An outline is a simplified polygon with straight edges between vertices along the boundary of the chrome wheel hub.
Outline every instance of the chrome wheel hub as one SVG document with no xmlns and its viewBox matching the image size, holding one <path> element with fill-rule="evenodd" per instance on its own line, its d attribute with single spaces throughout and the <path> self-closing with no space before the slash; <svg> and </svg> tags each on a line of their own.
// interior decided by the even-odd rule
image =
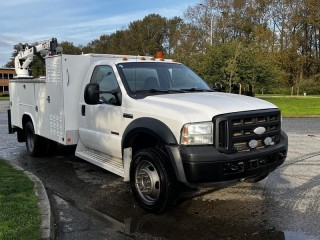
<svg viewBox="0 0 320 240">
<path fill-rule="evenodd" d="M 143 202 L 147 204 L 151 204 L 155 202 L 158 198 L 160 194 L 160 178 L 158 173 L 156 169 L 153 164 L 148 161 L 144 160 L 138 164 L 138 165 L 135 172 L 135 180 L 136 188 L 140 197 L 143 201 Z"/>
</svg>

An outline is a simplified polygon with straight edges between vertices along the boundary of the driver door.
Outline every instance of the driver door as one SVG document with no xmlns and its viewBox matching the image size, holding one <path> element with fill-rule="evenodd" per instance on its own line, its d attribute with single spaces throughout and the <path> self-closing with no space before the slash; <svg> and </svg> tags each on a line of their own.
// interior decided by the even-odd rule
<svg viewBox="0 0 320 240">
<path fill-rule="evenodd" d="M 83 102 L 82 108 L 86 109 L 82 113 L 82 118 L 81 125 L 79 132 L 82 143 L 87 147 L 114 157 L 121 158 L 121 139 L 120 135 L 122 119 L 121 101 L 114 95 L 110 93 L 100 93 L 100 100 L 98 105 L 89 105 Z M 112 91 L 119 92 L 120 90 L 117 79 L 111 66 L 105 65 L 99 65 L 101 66 L 96 66 L 90 79 L 90 83 L 98 83 L 101 91 Z"/>
</svg>

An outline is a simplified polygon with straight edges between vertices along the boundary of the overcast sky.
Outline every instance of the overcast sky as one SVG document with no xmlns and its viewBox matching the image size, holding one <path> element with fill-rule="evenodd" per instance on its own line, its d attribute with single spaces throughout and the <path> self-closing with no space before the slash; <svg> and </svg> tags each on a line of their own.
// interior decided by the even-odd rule
<svg viewBox="0 0 320 240">
<path fill-rule="evenodd" d="M 168 18 L 176 16 L 182 16 L 187 7 L 196 4 L 201 0 L 98 0 L 16 0 L 3 0 L 1 3 L 0 26 L 0 66 L 5 65 L 9 60 L 13 51 L 13 45 L 20 43 L 32 43 L 36 41 L 45 40 L 55 37 L 60 41 L 67 41 L 72 42 L 76 45 L 80 44 L 84 45 L 104 34 L 109 34 L 121 29 L 126 28 L 130 22 L 140 19 L 149 14 L 156 13 Z"/>
</svg>

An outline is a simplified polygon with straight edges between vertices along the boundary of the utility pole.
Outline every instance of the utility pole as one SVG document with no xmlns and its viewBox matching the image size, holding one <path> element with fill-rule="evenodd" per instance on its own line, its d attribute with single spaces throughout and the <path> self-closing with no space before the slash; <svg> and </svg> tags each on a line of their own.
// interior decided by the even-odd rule
<svg viewBox="0 0 320 240">
<path fill-rule="evenodd" d="M 213 12 L 212 8 L 210 11 L 209 9 L 206 5 L 202 4 L 198 4 L 201 6 L 205 8 L 207 12 L 210 12 L 210 46 L 214 45 L 213 44 L 213 15 L 214 17 Z"/>
</svg>

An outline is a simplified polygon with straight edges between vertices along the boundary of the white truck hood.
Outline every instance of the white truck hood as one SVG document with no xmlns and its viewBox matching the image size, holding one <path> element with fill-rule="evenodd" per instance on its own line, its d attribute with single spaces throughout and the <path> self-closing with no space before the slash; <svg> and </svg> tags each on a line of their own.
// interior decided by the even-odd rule
<svg viewBox="0 0 320 240">
<path fill-rule="evenodd" d="M 266 101 L 252 97 L 233 94 L 214 92 L 208 92 L 202 93 L 196 92 L 198 93 L 191 93 L 169 94 L 150 96 L 140 100 L 145 111 L 151 111 L 160 117 L 162 114 L 166 118 L 170 118 L 186 122 L 194 122 L 211 121 L 214 116 L 227 113 L 265 109 L 276 108 L 276 106 Z"/>
</svg>

